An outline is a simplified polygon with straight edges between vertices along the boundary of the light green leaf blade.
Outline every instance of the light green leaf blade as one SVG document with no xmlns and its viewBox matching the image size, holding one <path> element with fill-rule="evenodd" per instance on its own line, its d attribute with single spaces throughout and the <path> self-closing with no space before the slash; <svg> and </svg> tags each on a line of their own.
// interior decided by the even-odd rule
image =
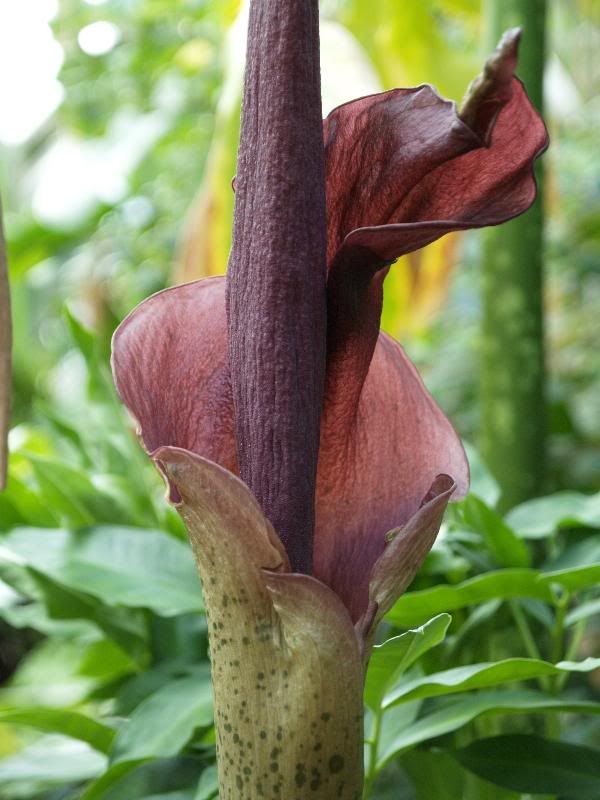
<svg viewBox="0 0 600 800">
<path fill-rule="evenodd" d="M 600 527 L 600 493 L 588 496 L 574 492 L 561 492 L 556 494 L 532 500 L 518 506 L 509 512 L 506 518 L 509 525 L 523 537 L 533 539 L 544 538 L 551 535 L 560 527 Z"/>
<path fill-rule="evenodd" d="M 135 761 L 148 758 L 166 758 L 176 754 L 183 748 L 197 728 L 211 726 L 213 719 L 212 688 L 208 669 L 196 671 L 193 675 L 179 679 L 163 687 L 140 704 L 133 713 L 129 721 L 119 732 L 115 740 L 111 754 L 112 763 Z"/>
<path fill-rule="evenodd" d="M 598 598 L 581 604 L 568 613 L 565 620 L 565 624 L 569 626 L 573 625 L 580 621 L 596 615 L 600 615 L 600 598 Z"/>
<path fill-rule="evenodd" d="M 39 783 L 62 786 L 70 782 L 88 780 L 102 773 L 106 765 L 106 757 L 102 755 L 85 743 L 57 735 L 49 735 L 41 738 L 15 755 L 0 760 L 0 786 L 9 786 L 18 782 Z"/>
<path fill-rule="evenodd" d="M 504 567 L 530 567 L 530 560 L 527 546 L 497 512 L 487 506 L 484 502 L 474 495 L 468 495 L 461 505 L 461 509 L 464 521 L 471 529 L 481 535 L 498 565 Z"/>
<path fill-rule="evenodd" d="M 211 800 L 217 796 L 218 792 L 218 779 L 216 766 L 210 766 L 203 771 L 199 782 L 194 800 Z"/>
<path fill-rule="evenodd" d="M 367 704 L 372 710 L 377 710 L 391 683 L 425 652 L 443 641 L 452 618 L 447 614 L 441 614 L 427 622 L 425 625 L 388 640 L 381 645 L 374 647 L 369 664 L 365 687 L 364 699 Z"/>
<path fill-rule="evenodd" d="M 526 597 L 551 602 L 552 593 L 549 587 L 538 582 L 539 573 L 532 569 L 506 569 L 486 573 L 453 586 L 445 585 L 419 591 L 405 593 L 385 618 L 390 622 L 401 627 L 410 627 L 421 624 L 437 614 L 442 613 L 496 599 L 508 599 L 518 597 Z"/>
<path fill-rule="evenodd" d="M 99 752 L 107 754 L 110 748 L 115 734 L 114 730 L 85 715 L 72 711 L 40 707 L 28 708 L 0 709 L 0 724 L 12 724 L 30 726 L 44 732 L 60 734 L 86 743 Z"/>
<path fill-rule="evenodd" d="M 167 616 L 202 610 L 200 584 L 191 551 L 184 543 L 159 531 L 119 526 L 98 526 L 78 531 L 71 531 L 60 529 L 19 528 L 0 538 L 0 558 L 12 558 L 19 563 L 35 569 L 67 587 L 93 595 L 107 604 L 149 608 L 159 614 Z"/>
<path fill-rule="evenodd" d="M 541 660 L 522 658 L 512 658 L 497 662 L 473 664 L 419 677 L 396 687 L 385 697 L 383 705 L 385 709 L 398 703 L 420 698 L 432 697 L 485 688 L 505 683 L 530 680 L 538 677 L 558 675 L 564 672 L 580 672 L 591 671 L 600 667 L 600 659 L 588 658 L 581 662 L 561 662 L 555 665 Z"/>
</svg>

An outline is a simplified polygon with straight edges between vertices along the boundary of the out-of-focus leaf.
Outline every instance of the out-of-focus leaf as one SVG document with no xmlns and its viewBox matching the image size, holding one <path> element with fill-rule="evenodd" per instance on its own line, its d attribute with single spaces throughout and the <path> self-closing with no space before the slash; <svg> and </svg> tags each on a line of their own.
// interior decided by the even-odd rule
<svg viewBox="0 0 600 800">
<path fill-rule="evenodd" d="M 549 536 L 561 527 L 600 527 L 600 493 L 588 496 L 572 492 L 563 492 L 532 500 L 518 506 L 509 512 L 506 519 L 510 526 L 525 538 L 537 539 Z"/>
<path fill-rule="evenodd" d="M 217 770 L 215 766 L 210 766 L 203 771 L 199 782 L 194 800 L 211 800 L 217 796 L 218 792 L 218 781 Z"/>
<path fill-rule="evenodd" d="M 445 585 L 419 591 L 408 592 L 399 600 L 386 617 L 393 624 L 404 627 L 418 625 L 437 614 L 442 613 L 496 599 L 508 599 L 518 597 L 528 597 L 549 602 L 553 599 L 549 587 L 539 582 L 539 572 L 531 569 L 506 569 L 483 574 L 454 586 Z"/>
<path fill-rule="evenodd" d="M 482 715 L 548 713 L 561 713 L 600 714 L 600 704 L 591 702 L 580 702 L 554 698 L 532 691 L 497 691 L 479 693 L 447 701 L 441 706 L 423 716 L 401 731 L 382 749 L 378 765 L 381 769 L 386 762 L 402 751 L 407 750 L 425 741 L 436 738 L 456 730 Z"/>
<path fill-rule="evenodd" d="M 458 253 L 460 234 L 452 234 L 442 238 L 423 249 L 400 258 L 390 271 L 386 279 L 384 298 L 384 306 L 381 324 L 382 328 L 398 339 L 407 335 L 420 333 L 425 330 L 446 299 L 452 270 Z"/>
<path fill-rule="evenodd" d="M 63 735 L 86 743 L 99 752 L 107 754 L 110 748 L 114 735 L 114 730 L 82 714 L 72 711 L 39 707 L 30 708 L 0 709 L 0 723 L 30 726 L 41 731 Z"/>
<path fill-rule="evenodd" d="M 157 796 L 169 800 L 178 800 L 182 796 L 188 800 L 193 800 L 196 785 L 201 768 L 200 759 L 188 757 L 178 757 L 176 758 L 125 762 L 112 765 L 104 774 L 86 788 L 79 800 L 156 800 Z"/>
<path fill-rule="evenodd" d="M 600 563 L 592 565 L 545 572 L 529 569 L 507 569 L 486 573 L 453 586 L 445 585 L 423 590 L 405 593 L 391 610 L 385 618 L 390 622 L 403 628 L 418 625 L 435 615 L 445 611 L 451 611 L 495 599 L 529 598 L 550 603 L 554 602 L 553 585 L 560 586 L 571 591 L 581 590 L 595 586 L 600 582 Z"/>
<path fill-rule="evenodd" d="M 600 598 L 586 602 L 576 607 L 567 614 L 565 622 L 568 626 L 573 625 L 580 621 L 596 615 L 600 615 Z"/>
<path fill-rule="evenodd" d="M 99 526 L 74 532 L 60 529 L 18 528 L 0 539 L 0 545 L 5 557 L 12 557 L 19 563 L 35 569 L 67 587 L 93 595 L 107 604 L 149 608 L 166 616 L 202 610 L 200 583 L 190 549 L 180 541 L 159 531 L 115 526 Z"/>
<path fill-rule="evenodd" d="M 142 614 L 129 609 L 119 609 L 103 604 L 91 596 L 84 593 L 68 589 L 39 572 L 30 569 L 43 596 L 49 615 L 57 619 L 77 619 L 94 622 L 108 637 L 112 639 L 136 661 L 143 657 L 146 647 L 146 627 Z"/>
<path fill-rule="evenodd" d="M 525 681 L 540 677 L 559 675 L 565 672 L 588 672 L 600 667 L 600 659 L 588 658 L 581 662 L 560 662 L 556 665 L 537 659 L 513 658 L 493 663 L 482 663 L 459 667 L 413 679 L 395 687 L 384 699 L 384 709 L 397 703 L 422 698 L 432 697 L 484 688 L 517 681 Z"/>
<path fill-rule="evenodd" d="M 365 686 L 364 700 L 373 711 L 378 709 L 384 696 L 392 683 L 416 661 L 422 654 L 443 641 L 452 618 L 449 614 L 440 614 L 419 628 L 407 632 L 399 636 L 389 639 L 382 644 L 374 647 L 370 660 Z"/>
<path fill-rule="evenodd" d="M 529 553 L 525 544 L 506 523 L 499 514 L 489 507 L 480 499 L 474 495 L 470 495 L 460 504 L 464 521 L 471 529 L 481 535 L 498 565 L 504 567 L 530 567 Z"/>
<path fill-rule="evenodd" d="M 59 519 L 49 504 L 44 504 L 38 495 L 21 480 L 11 473 L 10 475 L 6 494 L 2 496 L 2 500 L 6 500 L 11 505 L 18 516 L 18 520 L 26 524 L 53 527 L 59 524 Z M 12 527 L 10 516 L 0 516 L 0 530 L 6 530 Z"/>
<path fill-rule="evenodd" d="M 97 522 L 113 522 L 117 516 L 126 523 L 130 521 L 127 517 L 127 506 L 125 505 L 115 514 L 115 499 L 105 494 L 94 484 L 86 473 L 70 465 L 54 460 L 29 457 L 35 476 L 45 499 L 63 524 L 75 527 L 91 525 Z"/>
<path fill-rule="evenodd" d="M 548 740 L 534 735 L 514 734 L 481 739 L 473 742 L 466 747 L 450 753 L 462 765 L 488 781 L 521 793 L 558 795 L 579 800 L 597 800 L 600 796 L 600 751 L 564 742 Z"/>
<path fill-rule="evenodd" d="M 386 88 L 415 85 L 425 82 L 434 83 L 443 94 L 457 99 L 461 97 L 470 81 L 477 72 L 477 63 L 465 57 L 465 49 L 459 45 L 459 40 L 465 43 L 474 36 L 478 20 L 478 6 L 472 3 L 458 11 L 455 4 L 452 8 L 447 0 L 436 0 L 436 2 L 407 4 L 399 14 L 395 0 L 381 0 L 375 5 L 367 0 L 356 0 L 346 5 L 341 19 L 359 39 L 372 59 Z M 451 27 L 453 36 L 447 34 Z"/>
<path fill-rule="evenodd" d="M 115 763 L 170 756 L 175 755 L 183 748 L 197 728 L 211 726 L 213 721 L 212 690 L 208 669 L 196 671 L 193 675 L 174 681 L 160 689 L 140 704 L 133 713 L 129 721 L 119 732 L 115 740 L 111 754 L 111 761 Z"/>
<path fill-rule="evenodd" d="M 38 784 L 63 786 L 68 783 L 90 779 L 102 773 L 106 765 L 107 758 L 83 742 L 57 735 L 49 735 L 41 738 L 15 755 L 0 760 L 0 786 L 9 787 L 12 783 L 25 782 L 33 785 Z"/>
</svg>

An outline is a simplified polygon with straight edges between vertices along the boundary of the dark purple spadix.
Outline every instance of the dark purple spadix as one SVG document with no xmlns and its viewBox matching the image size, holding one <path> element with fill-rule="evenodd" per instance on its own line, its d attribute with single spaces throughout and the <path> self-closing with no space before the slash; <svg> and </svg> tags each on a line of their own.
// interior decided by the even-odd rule
<svg viewBox="0 0 600 800">
<path fill-rule="evenodd" d="M 286 547 L 293 570 L 311 573 L 316 474 L 325 370 L 326 326 L 326 226 L 324 153 L 320 88 L 318 0 L 251 0 L 247 60 L 237 176 L 233 243 L 227 281 L 228 342 L 240 476 L 252 491 Z"/>
</svg>

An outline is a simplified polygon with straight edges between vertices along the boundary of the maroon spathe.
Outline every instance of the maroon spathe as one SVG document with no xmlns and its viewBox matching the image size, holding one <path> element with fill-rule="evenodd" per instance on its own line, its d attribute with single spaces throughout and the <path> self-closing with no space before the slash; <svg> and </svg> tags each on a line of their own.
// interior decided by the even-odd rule
<svg viewBox="0 0 600 800">
<path fill-rule="evenodd" d="M 295 571 L 311 574 L 316 474 L 325 374 L 326 334 L 326 229 L 324 159 L 320 83 L 318 0 L 253 0 L 250 7 L 247 60 L 236 188 L 233 242 L 226 283 L 230 370 L 240 474 L 280 536 Z"/>
<path fill-rule="evenodd" d="M 455 497 L 465 493 L 468 485 L 468 465 L 459 439 L 398 344 L 379 330 L 384 278 L 394 258 L 422 247 L 448 231 L 498 224 L 525 211 L 535 199 L 534 161 L 547 145 L 546 130 L 514 74 L 518 36 L 513 32 L 496 55 L 496 66 L 461 120 L 454 105 L 440 98 L 430 87 L 400 89 L 354 101 L 333 111 L 324 124 L 327 213 L 327 363 L 318 461 L 313 573 L 342 599 L 354 621 L 367 628 L 375 613 L 372 603 L 389 607 L 432 544 L 446 504 L 456 484 Z M 121 325 L 114 338 L 113 365 L 118 392 L 139 423 L 143 442 L 150 454 L 165 445 L 188 450 L 239 474 L 233 408 L 232 378 L 228 360 L 224 278 L 214 278 L 169 289 L 145 301 Z M 308 262 L 297 291 L 315 299 L 315 266 Z M 404 532 L 388 543 L 385 533 L 401 526 Z M 270 342 L 275 355 L 284 339 Z M 247 287 L 249 303 L 256 287 Z"/>
</svg>

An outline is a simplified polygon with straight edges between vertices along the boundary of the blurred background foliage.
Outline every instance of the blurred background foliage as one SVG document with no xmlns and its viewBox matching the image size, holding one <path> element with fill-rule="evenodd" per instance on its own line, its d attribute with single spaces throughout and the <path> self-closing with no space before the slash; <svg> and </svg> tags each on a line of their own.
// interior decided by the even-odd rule
<svg viewBox="0 0 600 800">
<path fill-rule="evenodd" d="M 15 325 L 14 423 L 9 488 L 0 501 L 0 797 L 202 800 L 216 795 L 206 632 L 199 589 L 182 524 L 164 501 L 162 484 L 142 453 L 113 391 L 108 364 L 112 330 L 141 299 L 175 281 L 224 272 L 229 246 L 244 41 L 244 15 L 237 0 L 21 0 L 0 5 L 0 184 L 4 202 Z M 549 454 L 545 495 L 500 517 L 497 484 L 473 451 L 474 489 L 468 500 L 453 507 L 443 534 L 415 585 L 390 616 L 391 632 L 426 626 L 391 647 L 402 667 L 391 671 L 385 651 L 375 659 L 368 697 L 368 769 L 373 798 L 500 800 L 530 796 L 544 785 L 543 760 L 580 763 L 575 754 L 543 748 L 560 738 L 594 763 L 586 748 L 600 745 L 596 662 L 582 660 L 598 652 L 600 488 L 600 168 L 596 142 L 600 121 L 600 14 L 595 0 L 550 0 L 545 96 L 552 146 L 545 159 Z M 322 0 L 324 111 L 350 98 L 396 86 L 429 82 L 457 101 L 481 64 L 485 24 L 479 0 Z M 395 266 L 386 282 L 384 327 L 401 340 L 422 371 L 426 383 L 467 441 L 480 439 L 478 381 L 481 311 L 481 235 L 449 236 Z M 543 754 L 522 767 L 538 784 L 517 786 L 476 747 L 501 734 L 513 760 L 519 735 L 531 737 L 516 752 Z M 562 776 L 572 790 L 552 784 L 544 796 L 585 799 L 600 796 L 598 769 L 591 767 Z M 501 665 L 498 674 L 486 672 L 488 661 Z M 551 667 L 564 658 L 580 666 Z M 432 784 L 443 763 L 444 782 Z M 471 671 L 447 677 L 449 668 Z"/>
</svg>

